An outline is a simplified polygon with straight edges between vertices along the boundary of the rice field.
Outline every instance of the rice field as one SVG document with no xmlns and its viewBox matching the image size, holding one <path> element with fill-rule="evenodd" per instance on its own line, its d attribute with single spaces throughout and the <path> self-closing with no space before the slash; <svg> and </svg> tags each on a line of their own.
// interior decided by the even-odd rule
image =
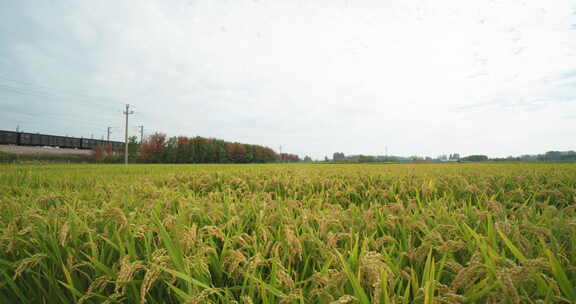
<svg viewBox="0 0 576 304">
<path fill-rule="evenodd" d="M 572 164 L 486 164 L 344 165 L 53 165 L 0 165 L 0 303 L 426 303 L 576 303 L 576 166 Z"/>
</svg>

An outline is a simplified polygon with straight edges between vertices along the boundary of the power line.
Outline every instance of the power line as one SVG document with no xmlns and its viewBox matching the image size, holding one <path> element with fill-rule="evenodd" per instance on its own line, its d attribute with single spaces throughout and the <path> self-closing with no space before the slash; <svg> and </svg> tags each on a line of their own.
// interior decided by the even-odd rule
<svg viewBox="0 0 576 304">
<path fill-rule="evenodd" d="M 101 128 L 105 128 L 107 124 L 103 124 L 92 122 L 86 121 L 85 119 L 79 118 L 76 119 L 69 116 L 49 113 L 43 114 L 19 113 L 12 113 L 11 116 L 23 116 L 32 117 L 37 124 L 40 120 L 44 121 L 46 119 L 55 122 L 65 121 L 81 125 L 89 125 L 95 127 Z M 21 120 L 19 119 L 13 119 L 16 120 Z"/>
<path fill-rule="evenodd" d="M 0 84 L 0 98 L 2 92 L 10 94 L 14 94 L 31 97 L 38 97 L 43 99 L 48 98 L 57 98 L 59 103 L 63 103 L 63 98 L 59 96 L 53 95 L 49 93 L 40 91 L 35 91 L 19 88 L 7 86 L 1 83 Z M 101 117 L 105 116 L 109 118 L 113 117 L 117 120 L 117 116 L 110 113 L 106 110 L 101 107 L 101 102 L 97 100 L 98 104 L 97 103 L 98 107 L 94 107 L 94 101 L 90 100 L 93 103 L 91 104 L 87 102 L 75 102 L 74 105 L 80 108 L 89 108 L 90 112 L 98 111 L 99 112 L 98 116 Z M 69 100 L 74 97 L 66 96 L 64 98 Z M 43 112 L 36 115 L 44 115 L 48 113 Z M 79 99 L 82 100 L 82 98 L 75 98 L 76 101 Z M 85 97 L 83 101 L 87 101 Z M 122 113 L 119 110 L 118 114 Z"/>
<path fill-rule="evenodd" d="M 54 96 L 50 96 L 39 94 L 38 94 L 31 92 L 20 91 L 16 90 L 8 89 L 9 92 L 21 95 L 28 96 L 44 98 L 51 98 Z M 76 103 L 74 104 L 84 108 L 85 108 L 91 105 L 84 103 Z M 113 115 L 111 114 L 99 114 L 99 116 L 105 115 L 109 117 Z M 1 84 L 0 85 L 0 92 L 1 94 L 3 88 Z M 94 112 L 94 108 L 93 106 L 90 110 L 90 111 Z M 45 112 L 41 112 L 43 113 L 37 115 L 41 115 Z M 100 111 L 100 113 L 105 113 L 101 111 Z M 62 101 L 61 98 L 60 101 Z"/>
<path fill-rule="evenodd" d="M 121 99 L 114 99 L 107 97 L 100 96 L 92 94 L 85 94 L 69 91 L 54 91 L 54 89 L 47 86 L 38 85 L 30 82 L 15 80 L 5 77 L 0 74 L 0 80 L 4 79 L 11 82 L 20 83 L 20 86 L 7 83 L 0 83 L 0 94 L 3 88 L 7 92 L 27 96 L 64 98 L 68 99 L 73 98 L 86 101 L 97 101 L 99 106 L 103 105 L 117 107 L 118 104 L 126 105 L 126 102 L 122 102 Z M 75 103 L 76 105 L 83 106 L 91 106 L 94 104 L 79 103 Z M 136 106 L 132 105 L 130 106 L 134 107 Z"/>
<path fill-rule="evenodd" d="M 68 99 L 74 99 L 75 101 L 79 100 L 88 101 L 94 101 L 89 98 L 85 97 L 71 96 L 62 95 L 57 93 L 50 92 L 12 86 L 0 83 L 0 92 L 11 94 L 15 94 L 25 96 L 57 99 L 61 101 Z M 98 101 L 99 105 L 103 104 L 107 106 L 111 106 L 113 105 L 105 103 Z M 75 104 L 80 106 L 85 105 L 90 105 L 85 103 L 76 103 Z M 97 99 L 96 97 L 91 99 Z"/>
<path fill-rule="evenodd" d="M 0 79 L 11 83 L 3 84 L 6 85 L 16 86 L 20 85 L 20 89 L 34 90 L 38 92 L 41 92 L 58 95 L 70 95 L 74 97 L 77 97 L 93 99 L 97 99 L 101 102 L 117 105 L 120 104 L 124 104 L 122 101 L 115 99 L 84 92 L 61 90 L 63 89 L 57 89 L 48 86 L 35 83 L 12 79 L 4 76 L 0 74 Z"/>
</svg>

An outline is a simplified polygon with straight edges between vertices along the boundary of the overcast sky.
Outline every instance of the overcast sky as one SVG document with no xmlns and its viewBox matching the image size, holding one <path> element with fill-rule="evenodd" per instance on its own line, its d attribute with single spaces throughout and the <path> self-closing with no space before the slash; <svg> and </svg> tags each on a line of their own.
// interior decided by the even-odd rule
<svg viewBox="0 0 576 304">
<path fill-rule="evenodd" d="M 171 136 L 179 135 L 212 137 L 266 146 L 319 159 L 334 153 L 383 155 L 387 149 L 393 155 L 487 154 L 491 157 L 576 149 L 576 1 L 560 0 L 476 0 L 202 0 L 62 1 L 4 0 L 0 2 L 0 129 L 15 130 L 17 126 L 28 132 L 101 138 L 109 125 L 114 127 L 112 139 L 123 139 L 123 103 L 134 105 L 129 134 L 137 135 L 136 125 L 143 125 L 146 133 L 161 131 Z"/>
</svg>

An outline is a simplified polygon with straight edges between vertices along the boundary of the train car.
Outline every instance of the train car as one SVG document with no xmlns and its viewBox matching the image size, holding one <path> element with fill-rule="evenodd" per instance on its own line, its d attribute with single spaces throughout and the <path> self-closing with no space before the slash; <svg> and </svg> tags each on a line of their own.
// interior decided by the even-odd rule
<svg viewBox="0 0 576 304">
<path fill-rule="evenodd" d="M 30 145 L 35 146 L 40 146 L 41 144 L 41 135 L 39 134 L 35 134 L 31 133 L 30 136 Z"/>
<path fill-rule="evenodd" d="M 64 138 L 60 136 L 53 136 L 53 140 L 54 146 L 56 146 L 60 147 L 64 146 L 65 142 L 64 143 Z"/>
<path fill-rule="evenodd" d="M 32 145 L 32 138 L 30 133 L 20 133 L 19 135 L 19 139 L 18 144 L 21 145 Z"/>
<path fill-rule="evenodd" d="M 58 146 L 61 148 L 74 148 L 71 143 L 69 137 L 63 137 L 59 136 L 60 138 L 61 145 Z"/>
<path fill-rule="evenodd" d="M 51 136 L 47 135 L 48 137 L 48 144 L 46 145 L 51 146 L 57 146 L 56 143 L 56 139 L 54 139 L 58 136 Z"/>
<path fill-rule="evenodd" d="M 68 137 L 63 137 L 64 143 L 65 144 L 61 147 L 64 148 L 79 148 L 80 144 L 78 140 L 76 138 Z"/>
<path fill-rule="evenodd" d="M 123 142 L 100 140 L 84 138 L 79 138 L 60 136 L 55 136 L 43 134 L 18 132 L 0 130 L 0 144 L 6 144 L 30 146 L 49 146 L 76 149 L 93 149 L 99 146 L 104 146 L 111 145 L 113 149 L 118 150 L 125 148 Z"/>
<path fill-rule="evenodd" d="M 38 146 L 50 146 L 50 137 L 52 136 L 42 134 L 34 133 L 28 133 L 28 136 L 26 136 L 26 143 L 27 145 Z"/>
<path fill-rule="evenodd" d="M 70 147 L 77 149 L 80 149 L 81 147 L 81 139 L 79 138 L 70 138 Z"/>
<path fill-rule="evenodd" d="M 93 141 L 92 139 L 89 141 L 84 141 L 83 148 L 85 148 L 88 146 L 94 148 L 98 146 L 102 146 L 103 147 L 107 146 L 111 146 L 113 150 L 117 150 L 121 149 L 124 145 L 124 143 L 122 142 L 111 141 L 103 140 L 98 140 L 94 139 Z M 94 143 L 90 143 L 91 140 Z"/>
<path fill-rule="evenodd" d="M 90 139 L 85 138 L 81 138 L 81 143 L 80 148 L 83 149 L 91 149 L 90 144 L 89 146 Z"/>
<path fill-rule="evenodd" d="M 18 132 L 6 131 L 0 131 L 0 144 L 7 145 L 17 145 L 18 143 L 19 134 Z"/>
<path fill-rule="evenodd" d="M 94 139 L 82 138 L 81 141 L 81 149 L 94 149 L 96 146 L 96 142 Z"/>
<path fill-rule="evenodd" d="M 112 145 L 115 150 L 118 150 L 124 148 L 124 143 L 122 142 L 112 142 Z"/>
<path fill-rule="evenodd" d="M 50 146 L 51 136 L 47 135 L 40 134 L 40 144 L 43 146 Z"/>
<path fill-rule="evenodd" d="M 28 144 L 34 146 L 39 145 L 40 136 L 36 136 L 39 134 L 30 133 L 28 137 Z"/>
</svg>

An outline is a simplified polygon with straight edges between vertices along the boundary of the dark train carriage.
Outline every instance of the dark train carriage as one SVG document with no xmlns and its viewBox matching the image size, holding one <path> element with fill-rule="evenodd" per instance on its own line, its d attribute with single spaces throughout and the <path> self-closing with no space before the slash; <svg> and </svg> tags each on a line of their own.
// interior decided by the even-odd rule
<svg viewBox="0 0 576 304">
<path fill-rule="evenodd" d="M 36 136 L 36 134 L 30 133 L 28 135 L 27 144 L 30 145 L 36 145 L 36 141 L 37 142 L 39 141 L 39 137 Z"/>
<path fill-rule="evenodd" d="M 114 150 L 120 150 L 124 148 L 124 142 L 100 140 L 84 138 L 79 138 L 60 136 L 55 136 L 42 134 L 24 133 L 0 130 L 0 144 L 9 144 L 31 146 L 52 146 L 64 148 L 81 149 L 93 149 L 98 146 L 106 146 L 111 145 Z"/>
<path fill-rule="evenodd" d="M 112 149 L 116 150 L 122 147 L 123 145 L 123 143 L 114 141 L 100 140 L 94 140 L 95 147 L 96 146 L 100 146 L 104 147 L 107 146 L 111 146 L 112 148 Z"/>
<path fill-rule="evenodd" d="M 93 139 L 83 138 L 81 140 L 81 148 L 84 149 L 93 149 L 95 146 L 95 141 Z"/>
<path fill-rule="evenodd" d="M 62 145 L 59 147 L 64 148 L 68 148 L 72 147 L 70 145 L 70 141 L 68 137 L 61 137 L 62 139 L 61 138 Z"/>
<path fill-rule="evenodd" d="M 59 136 L 53 136 L 54 142 L 54 146 L 56 146 L 60 147 L 64 146 L 65 142 L 63 137 Z"/>
<path fill-rule="evenodd" d="M 81 149 L 89 149 L 88 144 L 89 139 L 83 138 L 81 138 Z"/>
<path fill-rule="evenodd" d="M 51 146 L 51 137 L 53 136 L 42 134 L 37 134 L 38 140 L 39 145 L 44 146 Z"/>
<path fill-rule="evenodd" d="M 39 134 L 30 134 L 30 144 L 34 146 L 40 146 L 41 144 L 41 135 Z"/>
<path fill-rule="evenodd" d="M 50 146 L 50 137 L 49 135 L 39 134 L 30 134 L 30 140 L 29 144 L 35 146 Z"/>
<path fill-rule="evenodd" d="M 81 147 L 81 139 L 79 138 L 70 138 L 70 147 L 73 148 L 80 149 Z"/>
<path fill-rule="evenodd" d="M 70 148 L 70 141 L 68 137 L 61 137 L 61 145 L 58 147 L 65 148 Z"/>
<path fill-rule="evenodd" d="M 45 146 L 51 146 L 50 139 L 51 136 L 47 135 L 40 134 L 40 145 Z"/>
<path fill-rule="evenodd" d="M 19 144 L 20 145 L 32 145 L 32 138 L 30 133 L 20 133 Z"/>
<path fill-rule="evenodd" d="M 51 146 L 57 146 L 56 143 L 56 139 L 55 141 L 56 136 L 53 136 L 47 135 L 48 139 L 48 144 L 46 145 Z"/>
<path fill-rule="evenodd" d="M 118 150 L 123 148 L 124 147 L 124 143 L 120 142 L 112 142 L 112 145 L 115 150 Z"/>
<path fill-rule="evenodd" d="M 75 138 L 68 137 L 64 137 L 64 145 L 61 147 L 66 148 L 76 148 L 80 146 L 78 145 L 76 145 L 75 142 Z"/>
<path fill-rule="evenodd" d="M 42 146 L 52 146 L 52 141 L 51 137 L 53 136 L 41 134 L 40 137 L 40 141 Z"/>
<path fill-rule="evenodd" d="M 17 145 L 18 143 L 18 141 L 19 133 L 10 131 L 0 131 L 0 144 L 4 144 L 6 145 L 8 144 L 13 145 Z"/>
<path fill-rule="evenodd" d="M 63 148 L 67 148 L 67 144 L 68 140 L 67 137 L 59 136 L 57 136 L 58 147 Z"/>
</svg>

